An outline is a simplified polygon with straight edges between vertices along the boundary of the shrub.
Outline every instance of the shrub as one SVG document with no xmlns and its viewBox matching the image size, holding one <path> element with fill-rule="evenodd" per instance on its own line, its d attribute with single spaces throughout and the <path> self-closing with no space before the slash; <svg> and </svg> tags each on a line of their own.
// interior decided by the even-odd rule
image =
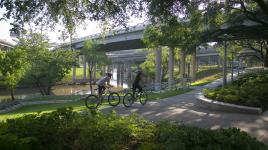
<svg viewBox="0 0 268 150">
<path fill-rule="evenodd" d="M 256 149 L 263 150 L 268 148 L 264 144 L 251 137 L 247 134 L 236 129 L 223 129 L 213 130 L 182 126 L 166 122 L 155 124 L 133 115 L 126 117 L 121 117 L 113 113 L 107 115 L 99 112 L 84 112 L 84 114 L 73 112 L 71 108 L 66 109 L 60 109 L 52 113 L 29 115 L 20 118 L 8 120 L 0 123 L 0 150 L 11 149 L 35 149 L 46 150 L 55 149 L 59 150 L 64 149 L 70 150 L 75 149 L 83 150 L 92 149 L 172 149 L 188 149 L 192 150 L 203 149 L 213 150 L 224 149 L 247 150 Z"/>
<path fill-rule="evenodd" d="M 215 89 L 208 89 L 203 91 L 206 97 L 211 99 L 225 102 L 230 103 L 242 105 L 256 107 L 261 107 L 265 110 L 267 110 L 268 108 L 268 73 L 267 71 L 263 71 L 261 72 L 253 73 L 249 73 L 241 76 L 237 80 L 223 88 L 220 87 Z"/>
</svg>

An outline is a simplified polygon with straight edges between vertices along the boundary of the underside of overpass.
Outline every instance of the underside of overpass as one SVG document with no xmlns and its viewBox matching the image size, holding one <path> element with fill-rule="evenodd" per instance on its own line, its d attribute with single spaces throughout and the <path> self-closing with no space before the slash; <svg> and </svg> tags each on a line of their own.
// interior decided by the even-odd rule
<svg viewBox="0 0 268 150">
<path fill-rule="evenodd" d="M 136 39 L 132 40 L 129 40 L 117 42 L 109 43 L 105 44 L 101 44 L 101 49 L 102 49 L 108 52 L 111 51 L 127 50 L 136 49 L 146 48 L 145 44 L 143 43 L 141 39 Z"/>
</svg>

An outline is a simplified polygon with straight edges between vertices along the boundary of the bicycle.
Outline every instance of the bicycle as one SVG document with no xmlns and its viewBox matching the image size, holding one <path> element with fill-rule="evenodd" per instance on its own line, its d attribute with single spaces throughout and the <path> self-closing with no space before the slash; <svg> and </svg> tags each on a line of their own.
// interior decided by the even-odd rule
<svg viewBox="0 0 268 150">
<path fill-rule="evenodd" d="M 111 106 L 115 107 L 116 106 L 120 103 L 120 97 L 118 93 L 116 92 L 114 92 L 110 91 L 110 87 L 108 87 L 106 91 L 105 89 L 100 95 L 92 94 L 90 94 L 90 95 L 86 97 L 85 102 L 86 107 L 89 109 L 97 109 L 102 103 L 105 97 L 105 95 L 108 95 L 108 102 Z M 98 89 L 94 89 L 94 91 L 98 91 Z"/>
<path fill-rule="evenodd" d="M 131 92 L 127 92 L 124 96 L 123 99 L 123 103 L 125 107 L 129 107 L 133 105 L 132 104 L 136 101 L 139 100 L 139 102 L 143 105 L 145 105 L 147 101 L 148 97 L 147 93 L 144 91 L 139 92 L 135 92 L 133 96 L 132 90 Z"/>
</svg>

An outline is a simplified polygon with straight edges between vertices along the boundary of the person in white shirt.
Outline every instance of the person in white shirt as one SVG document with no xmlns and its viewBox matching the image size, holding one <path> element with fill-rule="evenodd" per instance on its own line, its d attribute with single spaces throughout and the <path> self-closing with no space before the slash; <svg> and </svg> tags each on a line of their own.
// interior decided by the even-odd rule
<svg viewBox="0 0 268 150">
<path fill-rule="evenodd" d="M 110 80 L 112 76 L 112 74 L 110 73 L 106 73 L 106 76 L 103 77 L 99 79 L 96 83 L 98 87 L 98 92 L 99 96 L 102 95 L 103 91 L 106 89 L 105 84 L 106 86 L 106 82 L 109 87 L 113 87 L 114 86 L 110 85 Z"/>
</svg>

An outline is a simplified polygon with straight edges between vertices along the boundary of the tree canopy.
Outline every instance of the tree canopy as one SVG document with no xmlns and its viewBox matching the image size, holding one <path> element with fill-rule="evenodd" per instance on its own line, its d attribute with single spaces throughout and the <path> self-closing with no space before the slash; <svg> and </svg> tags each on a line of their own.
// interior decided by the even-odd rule
<svg viewBox="0 0 268 150">
<path fill-rule="evenodd" d="M 92 75 L 93 67 L 97 64 L 101 65 L 105 65 L 105 64 L 109 63 L 108 57 L 106 56 L 105 51 L 101 49 L 99 45 L 96 41 L 88 40 L 84 42 L 84 45 L 81 51 L 81 52 L 85 57 L 86 60 L 88 64 L 88 70 L 90 77 L 90 87 L 91 93 L 93 93 L 92 82 Z"/>
<path fill-rule="evenodd" d="M 44 95 L 50 95 L 51 89 L 53 85 L 57 82 L 61 80 L 71 69 L 71 67 L 73 63 L 73 58 L 74 52 L 65 50 L 58 49 L 54 50 L 49 50 L 48 43 L 48 42 L 45 37 L 37 33 L 30 33 L 28 36 L 23 39 L 21 39 L 20 44 L 17 46 L 26 50 L 26 56 L 30 65 L 30 67 L 27 73 L 27 77 L 30 78 L 33 83 L 38 87 L 41 94 Z"/>
<path fill-rule="evenodd" d="M 28 62 L 26 58 L 26 51 L 23 49 L 19 47 L 15 47 L 13 50 L 9 51 L 1 51 L 0 49 L 0 71 L 2 74 L 4 78 L 4 84 L 6 85 L 7 89 L 9 89 L 11 93 L 11 97 L 13 101 L 15 99 L 14 94 L 14 90 L 25 74 L 25 73 L 27 70 L 28 66 Z"/>
<path fill-rule="evenodd" d="M 0 0 L 0 8 L 5 8 L 6 12 L 0 18 L 3 19 L 14 19 L 12 24 L 16 31 L 23 27 L 23 24 L 31 22 L 38 25 L 43 24 L 54 27 L 55 23 L 62 23 L 69 32 L 74 30 L 75 26 L 79 25 L 82 22 L 87 19 L 93 21 L 101 21 L 105 22 L 107 21 L 111 22 L 115 26 L 121 25 L 126 23 L 130 16 L 137 16 L 142 8 L 144 1 L 128 0 L 119 0 L 115 1 L 99 0 L 82 0 L 84 1 L 76 0 L 55 0 L 51 1 L 41 0 L 27 0 L 23 1 L 11 0 Z M 129 10 L 132 10 L 132 12 L 128 13 Z"/>
</svg>

